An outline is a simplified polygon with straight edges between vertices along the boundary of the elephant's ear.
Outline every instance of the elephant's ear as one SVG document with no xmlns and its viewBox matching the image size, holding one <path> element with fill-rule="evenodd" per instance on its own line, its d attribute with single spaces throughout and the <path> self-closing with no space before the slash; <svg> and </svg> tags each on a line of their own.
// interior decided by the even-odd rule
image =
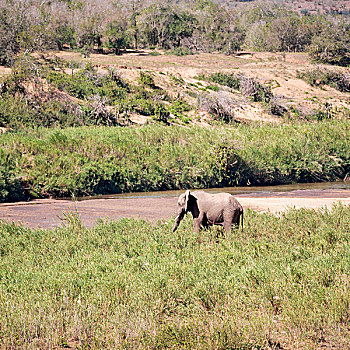
<svg viewBox="0 0 350 350">
<path fill-rule="evenodd" d="M 190 190 L 187 190 L 185 193 L 185 210 L 187 213 L 188 209 L 188 204 L 190 196 Z"/>
</svg>

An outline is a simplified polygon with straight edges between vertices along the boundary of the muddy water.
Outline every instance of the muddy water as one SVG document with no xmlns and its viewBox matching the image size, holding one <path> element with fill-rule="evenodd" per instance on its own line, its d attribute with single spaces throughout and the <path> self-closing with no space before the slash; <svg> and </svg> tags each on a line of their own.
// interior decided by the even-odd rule
<svg viewBox="0 0 350 350">
<path fill-rule="evenodd" d="M 284 196 L 291 196 L 299 194 L 306 195 L 309 197 L 318 197 L 323 196 L 327 193 L 337 192 L 337 190 L 350 190 L 350 182 L 325 182 L 323 183 L 314 183 L 292 184 L 285 185 L 263 186 L 247 186 L 204 189 L 207 192 L 218 193 L 223 192 L 230 193 L 233 195 L 247 195 L 256 197 L 263 196 L 270 196 L 273 194 L 277 197 L 279 193 Z M 173 190 L 169 191 L 143 192 L 105 195 L 101 195 L 88 197 L 78 197 L 77 200 L 80 201 L 94 199 L 103 199 L 142 198 L 161 198 L 178 197 L 185 190 Z"/>
</svg>

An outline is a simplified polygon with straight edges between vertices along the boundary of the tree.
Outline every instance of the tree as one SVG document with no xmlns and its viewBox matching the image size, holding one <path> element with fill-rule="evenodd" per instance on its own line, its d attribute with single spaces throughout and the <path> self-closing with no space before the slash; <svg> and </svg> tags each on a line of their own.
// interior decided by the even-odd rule
<svg viewBox="0 0 350 350">
<path fill-rule="evenodd" d="M 190 37 L 192 35 L 196 22 L 196 18 L 188 12 L 180 10 L 176 8 L 167 7 L 156 5 L 152 5 L 141 12 L 137 19 L 138 27 L 141 35 L 144 39 L 143 45 L 148 46 L 158 46 L 165 49 L 180 47 L 182 39 Z"/>
<path fill-rule="evenodd" d="M 25 2 L 19 1 L 7 0 L 0 5 L 0 64 L 5 65 L 11 65 L 14 60 L 14 55 L 20 51 L 20 44 L 18 39 L 22 33 L 26 32 L 28 27 L 28 23 L 27 14 L 28 6 Z"/>
<path fill-rule="evenodd" d="M 307 46 L 311 43 L 312 36 L 317 33 L 315 30 L 315 20 L 310 19 L 308 16 L 300 17 L 291 11 L 285 11 L 276 18 L 271 18 L 265 21 L 254 23 L 249 27 L 246 38 L 246 42 L 247 46 L 254 50 L 261 51 L 282 51 L 291 52 L 304 51 Z M 318 26 L 322 25 L 321 18 Z"/>
<path fill-rule="evenodd" d="M 312 42 L 309 48 L 309 53 L 312 59 L 319 62 L 328 63 L 336 65 L 346 66 L 350 65 L 350 25 L 343 22 L 334 24 L 329 23 L 319 35 L 313 37 Z"/>
<path fill-rule="evenodd" d="M 113 22 L 108 24 L 107 29 L 105 33 L 106 45 L 108 48 L 113 49 L 116 55 L 120 55 L 121 53 L 121 49 L 125 48 L 127 45 L 127 39 L 126 30 L 121 24 L 116 21 Z"/>
<path fill-rule="evenodd" d="M 232 53 L 240 48 L 243 42 L 244 35 L 238 25 L 239 23 L 235 13 L 224 8 L 224 7 L 209 1 L 202 1 L 198 3 L 198 8 L 196 15 L 198 22 L 197 26 L 193 35 L 193 38 L 200 38 L 196 41 L 202 46 L 198 48 L 207 51 L 211 51 L 216 50 L 223 51 L 229 54 Z"/>
</svg>

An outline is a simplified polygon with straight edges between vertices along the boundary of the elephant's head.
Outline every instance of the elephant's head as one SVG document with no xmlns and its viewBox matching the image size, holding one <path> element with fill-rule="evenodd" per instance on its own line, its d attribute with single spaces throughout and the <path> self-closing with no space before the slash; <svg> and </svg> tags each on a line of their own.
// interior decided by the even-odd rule
<svg viewBox="0 0 350 350">
<path fill-rule="evenodd" d="M 173 232 L 175 232 L 179 224 L 187 212 L 191 212 L 193 216 L 195 216 L 197 211 L 198 211 L 197 200 L 190 192 L 188 189 L 185 193 L 180 195 L 178 199 L 177 208 L 177 215 L 175 219 L 175 223 L 173 228 Z"/>
</svg>

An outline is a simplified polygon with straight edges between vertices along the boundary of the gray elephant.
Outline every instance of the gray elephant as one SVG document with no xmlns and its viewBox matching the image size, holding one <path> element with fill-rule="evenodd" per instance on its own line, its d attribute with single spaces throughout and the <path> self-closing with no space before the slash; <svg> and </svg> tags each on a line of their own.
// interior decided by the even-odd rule
<svg viewBox="0 0 350 350">
<path fill-rule="evenodd" d="M 175 224 L 172 231 L 175 232 L 179 224 L 187 212 L 191 212 L 193 219 L 193 227 L 195 232 L 199 231 L 200 227 L 207 227 L 213 225 L 222 225 L 227 233 L 228 235 L 235 224 L 237 228 L 241 222 L 241 224 L 243 229 L 243 208 L 240 204 L 231 194 L 227 193 L 210 194 L 203 191 L 198 191 L 190 192 L 188 189 L 185 193 L 180 195 L 177 204 L 177 215 L 175 219 Z"/>
</svg>

